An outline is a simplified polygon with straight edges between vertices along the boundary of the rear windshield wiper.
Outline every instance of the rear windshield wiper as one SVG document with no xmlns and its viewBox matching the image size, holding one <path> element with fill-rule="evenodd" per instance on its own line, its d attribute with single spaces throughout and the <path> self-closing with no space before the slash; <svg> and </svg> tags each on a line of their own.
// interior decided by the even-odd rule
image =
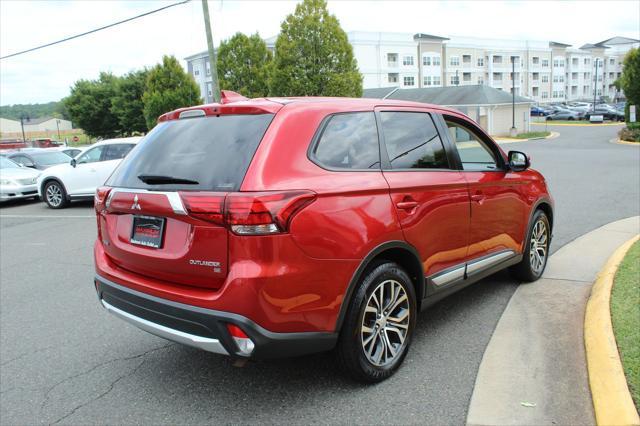
<svg viewBox="0 0 640 426">
<path fill-rule="evenodd" d="M 142 181 L 147 184 L 153 185 L 168 184 L 179 184 L 196 185 L 200 183 L 194 180 L 176 177 L 171 176 L 157 175 L 139 175 L 138 178 Z"/>
</svg>

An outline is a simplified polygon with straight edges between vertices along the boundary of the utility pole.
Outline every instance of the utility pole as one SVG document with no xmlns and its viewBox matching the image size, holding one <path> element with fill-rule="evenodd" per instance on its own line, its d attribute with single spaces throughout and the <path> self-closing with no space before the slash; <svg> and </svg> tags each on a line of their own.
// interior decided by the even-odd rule
<svg viewBox="0 0 640 426">
<path fill-rule="evenodd" d="M 59 119 L 56 119 L 57 130 L 58 140 L 59 142 L 61 138 L 60 135 L 59 125 L 60 121 Z"/>
<path fill-rule="evenodd" d="M 459 70 L 456 70 L 456 79 L 455 77 L 456 86 L 460 85 L 459 84 Z"/>
<path fill-rule="evenodd" d="M 26 142 L 26 140 L 24 128 L 24 122 L 25 120 L 28 121 L 31 119 L 23 113 L 20 117 L 20 119 L 22 134 L 23 142 Z"/>
<path fill-rule="evenodd" d="M 214 48 L 210 23 L 210 19 L 207 0 L 202 0 L 202 4 L 208 49 L 212 82 L 212 93 L 214 102 L 219 103 L 221 98 L 218 80 L 216 54 Z"/>
<path fill-rule="evenodd" d="M 512 137 L 517 135 L 517 131 L 515 125 L 515 60 L 516 56 L 511 56 L 512 68 L 511 79 L 512 77 L 512 127 L 510 131 Z"/>
</svg>

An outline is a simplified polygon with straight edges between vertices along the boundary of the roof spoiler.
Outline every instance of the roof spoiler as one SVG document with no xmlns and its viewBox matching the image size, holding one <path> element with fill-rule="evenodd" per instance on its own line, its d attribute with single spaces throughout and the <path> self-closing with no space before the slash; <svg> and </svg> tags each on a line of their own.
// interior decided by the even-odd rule
<svg viewBox="0 0 640 426">
<path fill-rule="evenodd" d="M 221 90 L 221 97 L 220 104 L 228 104 L 230 103 L 250 100 L 238 93 L 228 90 Z"/>
</svg>

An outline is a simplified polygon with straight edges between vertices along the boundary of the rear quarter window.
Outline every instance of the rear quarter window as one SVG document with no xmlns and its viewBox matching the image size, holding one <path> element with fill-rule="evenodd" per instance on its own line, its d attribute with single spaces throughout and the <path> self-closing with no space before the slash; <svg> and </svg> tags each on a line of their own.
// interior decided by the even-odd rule
<svg viewBox="0 0 640 426">
<path fill-rule="evenodd" d="M 107 182 L 109 186 L 140 189 L 177 190 L 238 191 L 250 163 L 265 132 L 272 120 L 274 114 L 259 114 L 257 115 L 230 115 L 212 116 L 174 120 L 158 124 L 125 158 Z M 177 183 L 149 184 L 144 182 L 138 177 L 144 175 L 162 176 L 197 182 L 193 184 Z"/>
<path fill-rule="evenodd" d="M 331 169 L 380 169 L 379 148 L 375 117 L 373 112 L 353 112 L 332 115 L 325 121 L 319 138 L 312 151 L 312 159 L 321 166 Z"/>
</svg>

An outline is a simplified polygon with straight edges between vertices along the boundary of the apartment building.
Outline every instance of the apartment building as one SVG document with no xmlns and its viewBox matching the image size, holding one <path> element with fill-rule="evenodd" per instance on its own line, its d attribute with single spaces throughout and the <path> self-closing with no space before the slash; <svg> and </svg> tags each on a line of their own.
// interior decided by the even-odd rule
<svg viewBox="0 0 640 426">
<path fill-rule="evenodd" d="M 347 34 L 363 77 L 364 89 L 385 87 L 422 88 L 467 85 L 485 85 L 509 92 L 515 87 L 515 93 L 541 103 L 555 102 L 593 98 L 595 88 L 597 95 L 614 100 L 624 96 L 612 84 L 621 74 L 624 55 L 632 48 L 640 47 L 640 40 L 621 37 L 615 37 L 593 44 L 586 44 L 578 48 L 560 42 L 504 40 L 469 37 L 446 37 L 424 34 L 352 31 Z M 188 72 L 195 78 L 205 102 L 212 102 L 211 71 L 207 51 L 186 57 Z M 273 51 L 277 36 L 265 39 L 268 48 Z M 512 66 L 515 66 L 515 84 L 512 84 Z"/>
<path fill-rule="evenodd" d="M 420 88 L 481 84 L 510 92 L 514 86 L 516 95 L 522 95 L 541 103 L 593 98 L 595 86 L 597 95 L 613 100 L 624 96 L 615 89 L 613 83 L 621 74 L 623 57 L 629 49 L 640 46 L 640 40 L 616 37 L 593 44 L 586 44 L 578 48 L 557 42 L 502 40 L 467 37 L 444 37 L 420 33 L 412 35 L 405 33 L 349 32 L 349 36 L 360 70 L 363 75 L 365 88 L 387 87 Z M 515 71 L 515 82 L 512 82 L 512 71 Z"/>
</svg>

